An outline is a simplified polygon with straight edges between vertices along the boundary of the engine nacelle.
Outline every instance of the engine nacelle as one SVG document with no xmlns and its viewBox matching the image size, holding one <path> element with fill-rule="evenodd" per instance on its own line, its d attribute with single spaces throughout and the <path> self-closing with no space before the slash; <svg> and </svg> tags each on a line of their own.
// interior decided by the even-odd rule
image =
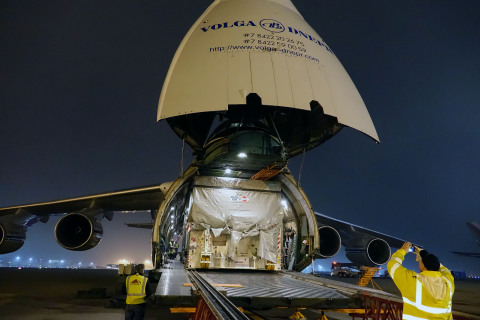
<svg viewBox="0 0 480 320">
<path fill-rule="evenodd" d="M 319 231 L 320 247 L 319 254 L 318 258 L 329 258 L 337 254 L 341 247 L 341 239 L 340 235 L 336 229 L 332 227 L 328 226 L 322 226 L 317 230 Z"/>
<path fill-rule="evenodd" d="M 0 254 L 4 254 L 13 252 L 17 250 L 22 247 L 26 238 L 26 234 L 25 230 L 22 226 L 14 224 L 6 223 L 0 223 Z"/>
<path fill-rule="evenodd" d="M 103 227 L 95 215 L 91 215 L 80 213 L 71 213 L 61 218 L 57 223 L 55 227 L 55 237 L 58 243 L 63 247 L 69 250 L 80 251 L 88 250 L 96 246 L 101 240 L 103 233 Z"/>
<path fill-rule="evenodd" d="M 369 241 L 367 245 L 363 247 L 346 248 L 346 257 L 354 263 L 363 266 L 376 266 L 381 265 L 388 262 L 391 253 L 389 244 L 383 239 L 376 238 Z"/>
</svg>

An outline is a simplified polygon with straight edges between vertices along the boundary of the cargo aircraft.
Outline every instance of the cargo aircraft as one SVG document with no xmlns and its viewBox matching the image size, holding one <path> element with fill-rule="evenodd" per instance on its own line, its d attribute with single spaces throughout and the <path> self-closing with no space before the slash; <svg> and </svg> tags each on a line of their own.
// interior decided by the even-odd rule
<svg viewBox="0 0 480 320">
<path fill-rule="evenodd" d="M 172 130 L 194 150 L 195 160 L 176 181 L 151 186 L 62 200 L 10 207 L 0 209 L 0 253 L 9 253 L 19 249 L 24 244 L 27 230 L 37 221 L 46 222 L 50 215 L 64 214 L 54 229 L 57 242 L 67 250 L 88 250 L 100 243 L 104 218 L 111 220 L 116 211 L 147 210 L 152 213 L 152 257 L 156 268 L 161 266 L 169 241 L 182 233 L 183 239 L 179 249 L 185 256 L 185 268 L 242 268 L 266 270 L 302 269 L 314 259 L 335 256 L 343 244 L 347 257 L 357 265 L 374 266 L 386 263 L 390 257 L 390 247 L 401 247 L 403 240 L 321 214 L 314 211 L 305 192 L 291 174 L 287 166 L 289 159 L 319 146 L 346 127 L 356 129 L 378 143 L 379 138 L 365 105 L 353 82 L 331 49 L 303 18 L 290 0 L 215 0 L 193 25 L 180 44 L 170 66 L 160 96 L 157 121 L 167 121 Z"/>
<path fill-rule="evenodd" d="M 480 223 L 476 222 L 477 221 L 472 221 L 466 223 L 468 227 L 475 239 L 475 241 L 480 248 Z M 470 257 L 480 258 L 480 252 L 465 252 L 453 251 L 454 254 Z"/>
</svg>

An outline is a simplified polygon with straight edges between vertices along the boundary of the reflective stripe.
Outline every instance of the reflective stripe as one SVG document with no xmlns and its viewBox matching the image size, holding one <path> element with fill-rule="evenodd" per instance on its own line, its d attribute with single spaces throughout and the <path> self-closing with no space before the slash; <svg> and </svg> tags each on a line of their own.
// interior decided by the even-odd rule
<svg viewBox="0 0 480 320">
<path fill-rule="evenodd" d="M 128 294 L 129 289 L 130 277 L 132 276 L 128 276 L 126 280 L 126 290 Z"/>
<path fill-rule="evenodd" d="M 391 278 L 393 279 L 394 277 L 395 272 L 398 267 L 402 265 L 398 263 L 397 263 L 393 265 L 390 271 Z"/>
<path fill-rule="evenodd" d="M 402 259 L 401 259 L 397 257 L 393 258 L 393 260 L 394 260 L 401 264 L 403 263 Z"/>
<path fill-rule="evenodd" d="M 403 313 L 402 319 L 407 320 L 430 320 L 426 318 L 422 318 L 410 315 L 404 314 Z"/>
<path fill-rule="evenodd" d="M 452 312 L 450 308 L 439 308 L 424 306 L 425 305 L 415 303 L 404 297 L 403 296 L 403 300 L 405 304 L 408 304 L 415 307 L 420 310 L 426 312 L 433 314 L 440 314 Z"/>
<path fill-rule="evenodd" d="M 452 312 L 450 308 L 439 308 L 424 306 L 424 305 L 413 302 L 408 299 L 404 297 L 403 298 L 404 303 L 408 304 L 415 307 L 420 310 L 426 312 L 434 314 L 439 314 L 448 313 Z"/>
<path fill-rule="evenodd" d="M 422 285 L 417 276 L 416 281 L 416 305 L 422 305 Z"/>
<path fill-rule="evenodd" d="M 449 308 L 451 311 L 452 306 L 452 302 L 453 294 L 452 285 L 450 281 L 444 276 L 442 276 L 442 277 L 447 283 L 449 287 L 450 295 Z"/>
<path fill-rule="evenodd" d="M 453 295 L 452 285 L 451 283 L 446 277 L 442 276 L 442 277 L 447 283 L 449 287 L 450 292 L 450 296 L 452 299 Z"/>
<path fill-rule="evenodd" d="M 143 295 L 146 295 L 146 287 L 147 279 L 145 276 L 143 279 L 142 287 L 142 291 Z"/>
<path fill-rule="evenodd" d="M 416 284 L 416 300 L 417 301 L 413 302 L 408 299 L 409 298 L 403 297 L 404 304 L 408 304 L 418 309 L 418 310 L 432 314 L 446 314 L 451 313 L 451 306 L 450 304 L 448 308 L 439 308 L 426 306 L 422 304 L 422 297 L 423 287 L 421 282 L 417 277 Z M 406 318 L 407 315 L 404 315 L 404 319 L 423 319 L 421 318 L 417 318 L 413 316 L 409 315 L 407 316 L 410 317 L 414 317 L 412 318 Z"/>
</svg>

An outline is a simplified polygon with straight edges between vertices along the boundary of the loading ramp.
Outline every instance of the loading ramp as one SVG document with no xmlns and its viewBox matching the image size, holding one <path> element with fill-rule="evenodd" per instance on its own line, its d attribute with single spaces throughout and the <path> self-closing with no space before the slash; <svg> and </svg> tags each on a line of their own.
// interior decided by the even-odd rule
<svg viewBox="0 0 480 320">
<path fill-rule="evenodd" d="M 268 319 L 271 314 L 289 310 L 294 314 L 296 310 L 301 314 L 316 314 L 311 319 L 351 319 L 394 320 L 401 319 L 402 300 L 399 296 L 372 288 L 360 286 L 314 275 L 291 271 L 271 272 L 251 271 L 241 272 L 233 270 L 198 270 L 198 274 L 224 295 L 232 302 L 250 316 L 267 312 L 269 316 L 255 319 Z M 155 293 L 155 303 L 161 306 L 168 306 L 173 314 L 174 307 L 178 312 L 193 313 L 197 310 L 199 299 L 183 264 L 174 260 L 158 271 L 162 272 Z M 480 316 L 453 311 L 453 319 L 458 320 L 480 320 Z M 337 318 L 339 314 L 343 315 Z"/>
<path fill-rule="evenodd" d="M 304 308 L 318 310 L 340 312 L 338 310 L 355 311 L 357 315 L 361 313 L 365 305 L 364 296 L 366 292 L 370 296 L 380 296 L 386 299 L 400 301 L 398 297 L 378 290 L 358 286 L 312 275 L 289 271 L 273 272 L 242 270 L 197 270 L 199 275 L 224 295 L 236 306 L 250 311 L 280 308 Z M 173 261 L 160 270 L 162 274 L 155 293 L 155 303 L 164 306 L 188 308 L 193 311 L 199 304 L 199 296 L 194 294 L 195 289 L 187 271 L 179 261 Z"/>
</svg>

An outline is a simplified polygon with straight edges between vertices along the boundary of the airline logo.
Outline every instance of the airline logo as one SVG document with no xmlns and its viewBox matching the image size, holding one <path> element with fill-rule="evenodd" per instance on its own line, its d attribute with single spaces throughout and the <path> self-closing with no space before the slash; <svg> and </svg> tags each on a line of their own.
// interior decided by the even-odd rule
<svg viewBox="0 0 480 320">
<path fill-rule="evenodd" d="M 141 285 L 141 283 L 136 279 L 132 281 L 131 280 L 130 285 Z"/>
<path fill-rule="evenodd" d="M 259 25 L 264 29 L 271 32 L 278 33 L 283 32 L 285 29 L 284 25 L 280 22 L 272 19 L 264 19 L 260 21 Z"/>
<path fill-rule="evenodd" d="M 235 195 L 233 195 L 230 197 L 233 203 L 234 202 L 240 202 L 245 203 L 249 201 L 247 200 L 249 200 L 247 196 L 239 194 Z"/>
</svg>

